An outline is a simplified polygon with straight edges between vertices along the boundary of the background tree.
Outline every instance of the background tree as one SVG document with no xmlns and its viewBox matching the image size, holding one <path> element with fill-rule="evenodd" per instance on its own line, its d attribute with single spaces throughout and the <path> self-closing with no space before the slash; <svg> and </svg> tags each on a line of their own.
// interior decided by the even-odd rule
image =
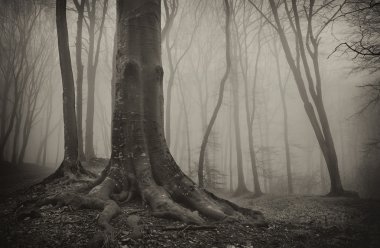
<svg viewBox="0 0 380 248">
<path fill-rule="evenodd" d="M 80 0 L 80 3 L 78 0 L 74 0 L 75 7 L 78 13 L 77 24 L 76 40 L 75 44 L 76 50 L 75 49 L 77 74 L 76 81 L 76 114 L 77 122 L 78 144 L 78 154 L 80 160 L 85 160 L 85 156 L 83 146 L 83 133 L 82 126 L 83 106 L 82 102 L 83 98 L 83 73 L 84 67 L 82 61 L 82 53 L 83 45 L 82 47 L 83 26 L 85 3 L 88 0 Z"/>
<path fill-rule="evenodd" d="M 298 58 L 296 61 L 289 44 L 289 39 L 285 32 L 278 13 L 279 6 L 272 0 L 270 0 L 270 8 L 275 22 L 271 24 L 278 33 L 286 58 L 294 77 L 307 114 L 321 149 L 324 155 L 329 172 L 331 184 L 330 195 L 340 195 L 345 194 L 340 177 L 336 152 L 332 135 L 323 102 L 321 80 L 318 56 L 318 50 L 320 35 L 325 28 L 340 11 L 341 5 L 333 12 L 328 21 L 319 26 L 315 32 L 314 27 L 313 18 L 322 8 L 313 9 L 315 1 L 311 0 L 308 5 L 304 8 L 306 19 L 306 24 L 307 29 L 305 36 L 303 34 L 298 8 L 296 0 L 292 0 L 291 10 L 285 0 L 282 4 L 297 45 L 296 50 L 297 58 L 299 54 L 303 68 L 298 64 Z M 311 100 L 311 102 L 306 88 L 307 83 Z M 310 62 L 314 71 L 310 68 Z M 302 78 L 305 73 L 306 79 Z"/>
<path fill-rule="evenodd" d="M 261 16 L 259 18 L 258 30 L 256 35 L 256 39 L 249 36 L 250 30 L 255 22 L 251 20 L 253 15 L 253 9 L 245 1 L 241 2 L 242 15 L 240 23 L 241 28 L 240 29 L 236 19 L 236 12 L 234 16 L 234 25 L 237 32 L 237 39 L 239 64 L 244 85 L 244 99 L 246 119 L 248 134 L 248 141 L 254 184 L 254 193 L 257 197 L 262 194 L 259 180 L 254 142 L 253 133 L 253 122 L 255 117 L 256 105 L 256 92 L 258 68 L 261 52 L 261 34 L 263 27 Z M 254 63 L 254 72 L 252 83 L 253 85 L 249 87 L 249 57 L 248 51 L 252 44 L 257 45 L 257 51 Z"/>
<path fill-rule="evenodd" d="M 280 92 L 282 109 L 283 111 L 283 118 L 284 136 L 285 156 L 286 164 L 287 178 L 288 192 L 289 194 L 293 194 L 293 187 L 292 170 L 290 152 L 289 136 L 288 117 L 288 109 L 286 99 L 286 86 L 289 78 L 290 72 L 290 70 L 285 81 L 284 82 L 281 74 L 281 70 L 279 58 L 279 53 L 277 45 L 277 39 L 273 37 L 273 56 L 275 57 L 277 77 L 278 77 L 278 84 Z"/>
<path fill-rule="evenodd" d="M 99 61 L 100 48 L 103 32 L 105 19 L 108 7 L 108 0 L 104 0 L 102 7 L 102 12 L 98 32 L 98 36 L 96 41 L 96 25 L 98 21 L 97 18 L 97 8 L 98 0 L 85 0 L 86 8 L 88 15 L 88 21 L 85 22 L 87 27 L 89 36 L 88 47 L 87 72 L 87 79 L 88 83 L 87 98 L 86 124 L 85 145 L 85 154 L 87 161 L 95 157 L 95 154 L 93 140 L 94 115 L 95 97 L 95 88 L 96 74 Z"/>
<path fill-rule="evenodd" d="M 217 117 L 219 111 L 222 104 L 224 93 L 224 87 L 231 69 L 231 54 L 230 21 L 230 16 L 231 14 L 229 9 L 229 5 L 228 1 L 225 1 L 226 7 L 226 24 L 225 28 L 226 50 L 226 70 L 220 82 L 218 100 L 204 135 L 202 140 L 200 153 L 199 157 L 198 172 L 198 182 L 201 189 L 204 185 L 204 181 L 203 183 L 204 178 L 203 174 L 206 148 L 209 136 L 210 136 L 212 129 Z"/>
<path fill-rule="evenodd" d="M 69 43 L 66 15 L 66 0 L 56 0 L 56 19 L 58 43 L 58 49 L 62 80 L 63 96 L 63 110 L 64 132 L 64 158 L 62 163 L 58 169 L 51 175 L 44 180 L 45 184 L 55 179 L 65 177 L 70 181 L 75 178 L 81 177 L 83 175 L 93 175 L 83 168 L 78 158 L 78 142 L 75 107 L 75 98 L 74 79 L 72 70 Z"/>
</svg>

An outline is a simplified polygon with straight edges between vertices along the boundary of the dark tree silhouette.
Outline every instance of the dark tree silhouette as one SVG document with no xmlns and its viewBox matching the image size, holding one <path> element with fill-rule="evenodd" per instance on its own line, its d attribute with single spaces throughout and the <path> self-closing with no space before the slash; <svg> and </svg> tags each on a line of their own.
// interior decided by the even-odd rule
<svg viewBox="0 0 380 248">
<path fill-rule="evenodd" d="M 93 175 L 84 169 L 78 159 L 78 143 L 77 128 L 75 108 L 75 98 L 74 79 L 72 69 L 71 59 L 69 47 L 69 41 L 66 16 L 66 0 L 56 0 L 56 19 L 58 43 L 58 49 L 62 80 L 63 96 L 63 106 L 64 128 L 64 158 L 62 163 L 58 169 L 51 175 L 44 180 L 43 183 L 47 183 L 55 179 L 64 177 L 66 180 L 70 181 L 84 175 Z"/>
</svg>

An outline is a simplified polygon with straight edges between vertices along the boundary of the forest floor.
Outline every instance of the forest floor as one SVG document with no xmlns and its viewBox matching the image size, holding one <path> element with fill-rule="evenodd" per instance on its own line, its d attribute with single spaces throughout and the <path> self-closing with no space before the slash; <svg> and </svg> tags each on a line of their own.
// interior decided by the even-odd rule
<svg viewBox="0 0 380 248">
<path fill-rule="evenodd" d="M 122 207 L 122 213 L 110 222 L 116 230 L 114 241 L 106 242 L 103 247 L 252 247 L 380 247 L 380 201 L 349 198 L 332 198 L 316 196 L 283 196 L 266 195 L 254 199 L 247 197 L 233 198 L 229 199 L 245 207 L 262 211 L 268 223 L 268 227 L 253 227 L 237 223 L 215 223 L 211 221 L 199 231 L 199 227 L 186 225 L 177 221 L 151 217 L 149 207 L 138 201 L 129 202 Z M 34 217 L 17 218 L 15 211 L 20 204 L 28 200 L 70 190 L 73 185 L 66 186 L 51 184 L 47 186 L 27 187 L 51 173 L 51 169 L 42 169 L 33 173 L 28 170 L 21 170 L 13 171 L 2 167 L 0 173 L 0 247 L 88 247 L 89 242 L 100 229 L 97 224 L 98 211 L 89 209 L 75 210 L 65 206 L 59 208 L 50 205 L 41 207 L 39 213 Z M 99 173 L 105 164 L 99 163 L 91 167 L 93 171 Z M 137 225 L 130 224 L 133 219 L 138 221 Z"/>
</svg>

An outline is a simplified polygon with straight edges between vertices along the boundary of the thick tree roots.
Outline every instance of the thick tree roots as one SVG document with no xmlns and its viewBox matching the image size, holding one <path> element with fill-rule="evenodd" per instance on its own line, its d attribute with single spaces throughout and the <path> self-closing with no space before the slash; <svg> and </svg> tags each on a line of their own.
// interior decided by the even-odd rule
<svg viewBox="0 0 380 248">
<path fill-rule="evenodd" d="M 257 226 L 265 226 L 266 224 L 262 215 L 260 212 L 240 207 L 233 203 L 223 199 L 203 189 L 201 189 L 190 179 L 185 175 L 181 173 L 163 185 L 159 185 L 153 176 L 152 171 L 151 164 L 148 156 L 137 147 L 133 157 L 130 160 L 124 161 L 122 166 L 120 161 L 115 162 L 111 159 L 110 163 L 103 172 L 99 179 L 95 181 L 87 194 L 72 192 L 61 193 L 39 200 L 31 206 L 19 209 L 16 214 L 22 218 L 38 216 L 39 208 L 44 205 L 68 206 L 73 209 L 96 209 L 101 211 L 97 220 L 99 225 L 102 229 L 104 233 L 95 235 L 91 243 L 92 245 L 99 244 L 103 244 L 107 240 L 113 240 L 114 236 L 114 231 L 110 223 L 111 220 L 121 212 L 120 206 L 135 196 L 140 196 L 142 200 L 150 206 L 152 215 L 158 217 L 175 219 L 189 224 L 204 225 L 207 220 L 218 221 L 236 221 Z M 61 165 L 57 172 L 51 176 L 50 182 L 58 178 L 64 178 L 68 175 L 68 180 L 78 180 L 77 176 L 82 176 L 82 174 L 76 174 L 72 171 L 66 172 L 70 167 Z M 75 177 L 69 177 L 71 172 Z M 78 169 L 78 172 L 83 172 Z"/>
</svg>

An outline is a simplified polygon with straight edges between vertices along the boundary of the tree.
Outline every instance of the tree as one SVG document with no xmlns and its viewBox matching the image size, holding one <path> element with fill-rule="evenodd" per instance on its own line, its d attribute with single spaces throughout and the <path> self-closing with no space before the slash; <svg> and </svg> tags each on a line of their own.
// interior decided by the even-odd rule
<svg viewBox="0 0 380 248">
<path fill-rule="evenodd" d="M 98 219 L 99 224 L 108 235 L 114 233 L 109 221 L 121 211 L 115 200 L 122 201 L 127 200 L 136 195 L 140 195 L 143 200 L 150 205 L 153 215 L 160 217 L 172 217 L 188 223 L 202 224 L 204 220 L 200 215 L 219 220 L 227 218 L 248 220 L 258 224 L 263 224 L 263 216 L 258 212 L 242 208 L 228 201 L 222 199 L 200 188 L 182 172 L 172 157 L 165 141 L 162 120 L 163 115 L 162 90 L 163 70 L 161 64 L 161 33 L 160 12 L 161 8 L 159 0 L 118 0 L 117 5 L 117 45 L 115 99 L 112 133 L 112 152 L 109 164 L 96 184 L 86 195 L 75 193 L 64 193 L 43 199 L 38 205 L 60 202 L 80 208 L 94 208 L 103 210 Z M 76 135 L 72 136 L 74 140 L 68 140 L 67 131 L 75 132 L 75 122 L 73 88 L 73 81 L 70 66 L 66 28 L 63 16 L 66 0 L 57 0 L 57 22 L 59 30 L 59 44 L 61 57 L 61 64 L 64 89 L 70 92 L 70 98 L 65 98 L 65 126 L 65 138 L 66 148 L 69 144 L 67 140 L 75 144 Z M 72 160 L 77 152 L 74 144 L 67 152 L 66 158 Z M 228 13 L 229 6 L 226 0 L 225 4 Z"/>
<path fill-rule="evenodd" d="M 178 40 L 178 29 L 177 34 L 173 39 L 171 39 L 172 24 L 168 24 L 168 25 L 165 31 L 165 46 L 169 64 L 169 73 L 168 84 L 166 94 L 167 97 L 165 109 L 165 135 L 169 148 L 171 144 L 171 117 L 172 89 L 174 84 L 174 80 L 176 73 L 178 70 L 181 62 L 189 51 L 192 45 L 195 35 L 197 29 L 201 23 L 202 17 L 204 11 L 200 11 L 200 16 L 195 15 L 194 18 L 196 22 L 190 36 L 190 39 L 185 48 L 179 55 L 177 59 L 176 57 L 177 51 L 173 51 L 179 41 Z M 170 9 L 166 1 L 164 1 L 166 19 L 172 22 L 176 15 L 178 10 L 178 0 L 173 0 Z M 197 13 L 201 2 L 198 2 L 195 11 Z M 180 19 L 180 24 L 184 16 L 184 11 L 182 11 Z M 191 6 L 187 6 L 188 9 Z M 170 44 L 171 40 L 172 40 L 172 44 Z"/>
<path fill-rule="evenodd" d="M 45 7 L 38 2 L 34 1 L 22 2 L 24 1 L 14 1 L 10 2 L 4 2 L 4 9 L 0 14 L 2 22 L 1 25 L 2 32 L 0 36 L 0 52 L 2 56 L 0 60 L 0 87 L 2 92 L 1 101 L 1 111 L 0 152 L 3 157 L 5 148 L 10 148 L 12 143 L 12 156 L 5 159 L 10 159 L 14 165 L 22 165 L 27 150 L 32 130 L 34 128 L 43 107 L 45 100 L 39 101 L 39 97 L 47 78 L 47 73 L 50 69 L 49 64 L 52 53 L 46 46 L 51 36 L 45 25 L 41 25 L 44 21 L 42 13 Z M 13 140 L 9 139 L 13 131 Z M 40 33 L 40 35 L 32 35 L 35 33 Z"/>
<path fill-rule="evenodd" d="M 371 72 L 379 71 L 380 57 L 380 32 L 378 28 L 380 21 L 380 1 L 362 1 L 356 0 L 354 1 L 346 1 L 343 6 L 339 14 L 335 19 L 343 17 L 350 30 L 346 41 L 339 44 L 333 52 L 343 49 L 342 52 L 353 55 L 353 60 L 358 62 L 356 70 L 368 70 Z"/>
<path fill-rule="evenodd" d="M 236 16 L 234 14 L 234 20 L 235 28 L 238 32 L 237 39 L 239 63 L 244 84 L 244 101 L 245 107 L 246 121 L 248 132 L 248 141 L 251 164 L 254 182 L 254 192 L 255 196 L 260 196 L 262 193 L 259 180 L 257 167 L 256 154 L 254 149 L 253 128 L 253 122 L 255 117 L 256 105 L 256 90 L 258 70 L 258 65 L 260 60 L 261 50 L 261 34 L 263 25 L 260 17 L 259 29 L 256 34 L 257 38 L 257 52 L 254 67 L 254 72 L 252 90 L 252 101 L 251 105 L 249 99 L 248 74 L 249 63 L 248 52 L 249 46 L 254 42 L 248 40 L 248 29 L 250 24 L 250 19 L 252 15 L 252 10 L 247 7 L 246 2 L 242 2 L 243 6 L 243 14 L 241 23 L 242 27 L 241 33 L 239 36 L 239 28 L 236 20 Z"/>
<path fill-rule="evenodd" d="M 224 92 L 225 84 L 228 78 L 231 68 L 231 46 L 230 23 L 231 13 L 229 4 L 227 0 L 223 2 L 225 2 L 226 14 L 225 30 L 226 48 L 226 69 L 220 83 L 219 90 L 218 100 L 210 120 L 208 124 L 201 144 L 201 148 L 199 157 L 198 172 L 198 178 L 199 186 L 202 187 L 204 186 L 204 181 L 203 183 L 204 178 L 203 174 L 205 157 L 207 142 L 212 130 L 214 124 L 223 101 Z"/>
<path fill-rule="evenodd" d="M 283 82 L 281 72 L 279 61 L 279 55 L 277 45 L 276 38 L 273 38 L 273 55 L 275 59 L 277 76 L 281 99 L 281 101 L 283 112 L 283 119 L 284 125 L 283 123 L 284 133 L 284 140 L 285 152 L 286 166 L 287 176 L 288 192 L 289 194 L 293 194 L 293 184 L 292 173 L 290 153 L 289 138 L 288 129 L 288 112 L 286 98 L 286 86 L 288 78 L 288 76 L 286 82 Z M 289 72 L 288 75 L 289 77 Z"/>
<path fill-rule="evenodd" d="M 290 67 L 306 112 L 324 156 L 330 177 L 331 186 L 329 195 L 334 196 L 348 193 L 343 188 L 340 177 L 338 165 L 338 161 L 329 123 L 323 101 L 322 92 L 322 83 L 319 65 L 319 47 L 320 35 L 327 25 L 332 22 L 341 9 L 342 5 L 338 5 L 334 11 L 330 9 L 331 16 L 316 29 L 313 20 L 318 12 L 329 6 L 329 3 L 323 5 L 320 8 L 314 9 L 315 0 L 310 0 L 308 5 L 304 4 L 304 14 L 306 18 L 306 35 L 304 36 L 301 26 L 300 15 L 296 0 L 292 0 L 290 9 L 286 1 L 282 2 L 290 28 L 294 36 L 296 46 L 295 50 L 296 54 L 295 58 L 289 43 L 289 39 L 286 34 L 279 16 L 279 6 L 274 0 L 270 0 L 269 2 L 272 15 L 274 19 L 274 24 L 260 11 L 261 14 L 265 16 L 267 22 L 274 28 L 279 36 L 286 59 Z M 250 1 L 254 6 L 254 2 Z"/>
<path fill-rule="evenodd" d="M 31 76 L 34 71 L 34 66 L 38 61 L 38 52 L 35 58 L 31 58 L 29 50 L 33 50 L 31 47 L 32 34 L 36 26 L 37 21 L 42 9 L 33 1 L 29 2 L 13 1 L 15 2 L 3 3 L 5 7 L 1 11 L 1 20 L 2 18 L 1 27 L 2 31 L 0 35 L 0 51 L 1 55 L 0 62 L 0 73 L 1 71 L 0 85 L 2 94 L 1 97 L 1 110 L 0 114 L 1 118 L 0 127 L 0 161 L 4 160 L 5 152 L 12 130 L 15 130 L 14 136 L 17 142 L 22 124 L 23 100 L 26 94 L 24 90 L 31 86 L 30 80 Z M 17 154 L 18 144 L 15 142 L 13 152 L 16 164 L 17 162 Z"/>
<path fill-rule="evenodd" d="M 76 86 L 76 113 L 77 123 L 78 145 L 78 155 L 80 160 L 84 160 L 85 156 L 83 146 L 83 142 L 82 119 L 82 109 L 83 90 L 82 92 L 83 84 L 83 73 L 84 67 L 82 61 L 82 42 L 84 13 L 84 9 L 86 0 L 80 0 L 80 2 L 77 0 L 73 0 L 78 13 L 77 26 L 76 43 L 75 41 L 76 50 L 75 55 L 76 53 L 76 65 L 77 69 Z"/>
<path fill-rule="evenodd" d="M 380 19 L 380 1 L 350 1 L 345 3 L 344 7 L 338 17 L 343 17 L 350 30 L 347 37 L 345 37 L 346 41 L 339 44 L 333 52 L 341 51 L 346 54 L 352 56 L 351 58 L 356 64 L 353 71 L 367 71 L 370 73 L 378 73 L 380 66 L 380 33 L 379 29 Z M 362 113 L 370 107 L 375 106 L 380 102 L 380 80 L 376 79 L 371 82 L 367 82 L 360 86 L 368 96 L 364 104 L 358 112 L 358 114 Z M 380 146 L 380 138 L 377 137 L 371 142 L 373 147 Z"/>
<path fill-rule="evenodd" d="M 243 168 L 242 144 L 241 140 L 240 127 L 240 116 L 239 85 L 238 65 L 239 65 L 238 59 L 237 44 L 235 44 L 239 41 L 233 40 L 231 66 L 230 81 L 232 90 L 233 108 L 233 116 L 235 137 L 236 153 L 236 160 L 237 158 L 236 164 L 237 168 L 238 184 L 234 194 L 236 196 L 244 194 L 248 192 L 245 182 Z"/>
<path fill-rule="evenodd" d="M 95 41 L 96 37 L 95 26 L 96 28 L 96 10 L 97 0 L 85 0 L 89 20 L 87 25 L 89 36 L 88 58 L 87 67 L 88 93 L 87 100 L 86 123 L 85 146 L 85 154 L 87 161 L 95 157 L 95 153 L 93 143 L 94 112 L 95 96 L 95 83 L 97 68 L 99 60 L 100 46 L 104 27 L 105 17 L 107 12 L 108 4 L 108 0 L 104 0 L 103 5 L 101 20 L 99 28 L 99 32 L 96 43 Z"/>
<path fill-rule="evenodd" d="M 51 175 L 44 180 L 43 183 L 47 183 L 58 178 L 67 177 L 69 181 L 84 175 L 93 175 L 83 168 L 78 158 L 78 141 L 75 108 L 75 100 L 74 79 L 72 69 L 70 52 L 69 47 L 69 41 L 66 16 L 66 0 L 56 0 L 56 19 L 58 43 L 58 49 L 62 80 L 63 96 L 63 108 L 64 130 L 64 156 L 63 161 L 58 169 Z"/>
</svg>

